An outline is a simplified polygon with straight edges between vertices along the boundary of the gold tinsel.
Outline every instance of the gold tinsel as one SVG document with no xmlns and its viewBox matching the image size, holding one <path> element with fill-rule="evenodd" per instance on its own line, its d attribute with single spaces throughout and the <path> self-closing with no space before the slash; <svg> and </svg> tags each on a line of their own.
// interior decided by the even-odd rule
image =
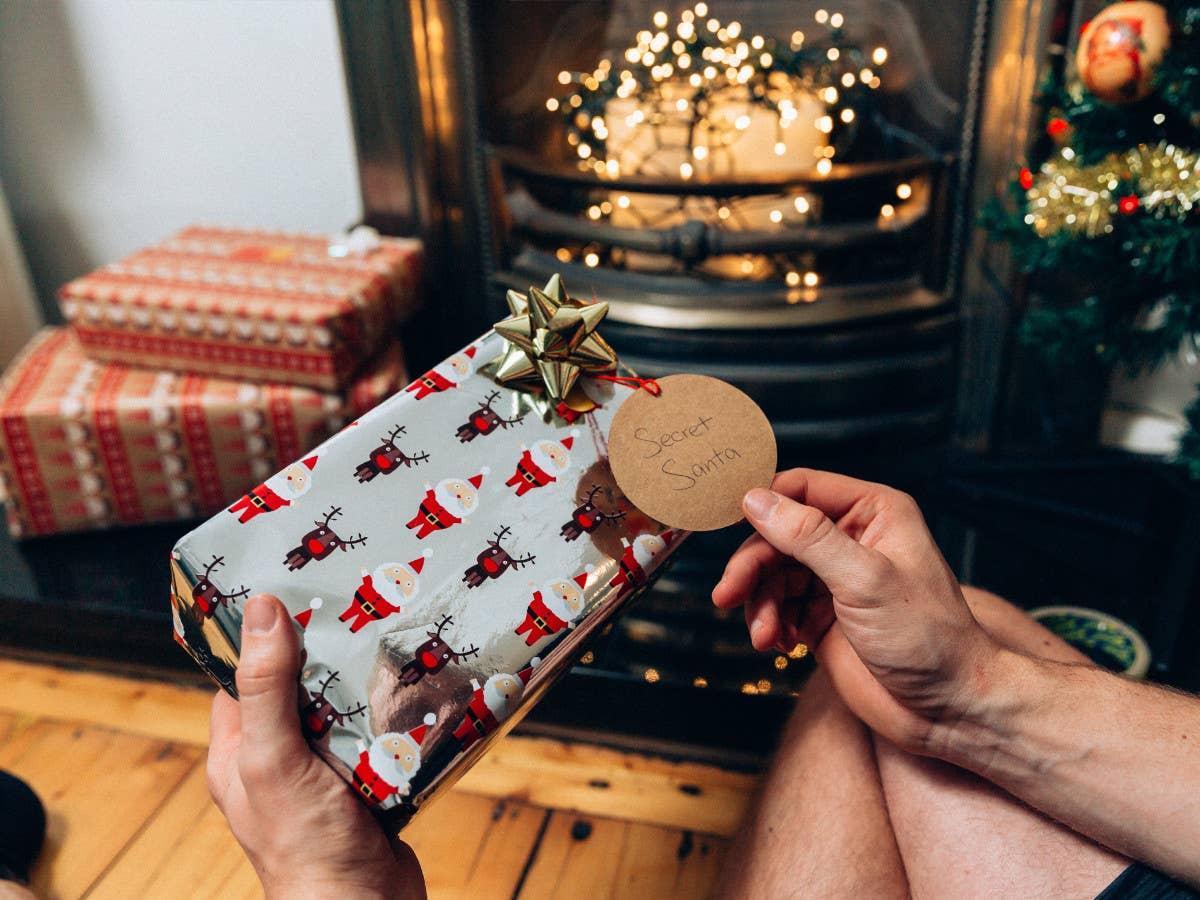
<svg viewBox="0 0 1200 900">
<path fill-rule="evenodd" d="M 1073 162 L 1074 153 L 1068 146 L 1056 157 L 1044 164 L 1026 192 L 1027 202 L 1025 221 L 1043 239 L 1064 231 L 1095 238 L 1113 231 L 1113 219 L 1124 212 L 1138 212 L 1183 222 L 1200 205 L 1200 155 L 1164 142 L 1153 146 L 1141 145 L 1124 153 L 1111 155 L 1101 162 L 1090 166 L 1079 166 Z M 1122 211 L 1121 201 L 1134 208 Z"/>
</svg>

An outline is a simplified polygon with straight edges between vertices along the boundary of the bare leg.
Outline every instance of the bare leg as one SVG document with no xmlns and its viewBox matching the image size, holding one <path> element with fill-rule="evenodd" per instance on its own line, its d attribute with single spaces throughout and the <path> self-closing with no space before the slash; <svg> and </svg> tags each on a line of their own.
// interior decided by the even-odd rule
<svg viewBox="0 0 1200 900">
<path fill-rule="evenodd" d="M 813 898 L 860 897 L 875 900 L 907 896 L 907 883 L 885 805 L 868 730 L 839 700 L 824 673 L 819 670 L 807 683 L 784 732 L 779 751 L 744 824 L 726 858 L 724 877 L 712 895 L 723 900 L 779 900 L 795 897 Z"/>
<path fill-rule="evenodd" d="M 907 755 L 877 735 L 873 737 L 887 807 L 914 898 L 1061 897 L 1093 898 L 1128 865 L 1128 861 L 1036 811 L 977 776 L 939 761 Z M 966 587 L 965 594 L 976 618 L 997 640 L 1023 652 L 1064 662 L 1089 663 L 1085 657 L 1035 622 L 1023 612 L 995 595 Z"/>
</svg>

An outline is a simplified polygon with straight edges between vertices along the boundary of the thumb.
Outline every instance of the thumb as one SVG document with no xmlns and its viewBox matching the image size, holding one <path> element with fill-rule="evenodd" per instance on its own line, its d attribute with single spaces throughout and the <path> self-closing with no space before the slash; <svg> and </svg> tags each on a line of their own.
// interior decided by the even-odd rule
<svg viewBox="0 0 1200 900">
<path fill-rule="evenodd" d="M 279 599 L 268 595 L 255 595 L 247 601 L 243 618 L 241 651 L 236 676 L 239 699 L 241 738 L 239 765 L 244 781 L 256 774 L 278 773 L 281 767 L 291 765 L 307 750 L 299 728 L 297 676 L 300 668 L 298 638 Z"/>
<path fill-rule="evenodd" d="M 775 492 L 760 488 L 749 491 L 743 499 L 743 508 L 749 521 L 762 537 L 783 555 L 791 557 L 807 567 L 824 582 L 833 594 L 871 600 L 872 587 L 878 584 L 888 563 L 883 555 L 848 536 L 820 509 L 802 504 Z"/>
</svg>

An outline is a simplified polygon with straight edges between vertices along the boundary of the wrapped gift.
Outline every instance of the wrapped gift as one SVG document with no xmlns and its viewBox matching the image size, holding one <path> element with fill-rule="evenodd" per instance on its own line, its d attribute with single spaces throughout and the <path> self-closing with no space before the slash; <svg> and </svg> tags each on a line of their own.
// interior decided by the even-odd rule
<svg viewBox="0 0 1200 900">
<path fill-rule="evenodd" d="M 340 238 L 224 228 L 191 227 L 157 245 L 68 283 L 60 291 L 60 304 L 89 357 L 150 367 L 335 390 L 349 383 L 361 365 L 389 339 L 394 324 L 413 310 L 418 299 L 421 244 L 415 239 L 381 238 L 369 229 L 358 229 Z"/>
<path fill-rule="evenodd" d="M 465 770 L 580 654 L 584 643 L 650 582 L 684 538 L 631 506 L 613 480 L 605 442 L 614 414 L 638 387 L 638 379 L 614 377 L 615 356 L 592 331 L 596 308 L 576 302 L 560 317 L 576 331 L 563 339 L 564 358 L 528 360 L 517 344 L 548 346 L 552 339 L 522 340 L 531 329 L 523 295 L 509 295 L 516 314 L 303 457 L 315 461 L 310 473 L 298 461 L 273 478 L 276 492 L 290 472 L 306 478 L 284 509 L 256 504 L 252 493 L 180 540 L 172 554 L 172 598 L 177 639 L 225 689 L 234 694 L 243 599 L 260 591 L 280 596 L 303 633 L 302 724 L 314 748 L 391 824 L 400 824 Z M 549 309 L 570 301 L 555 280 L 544 291 L 531 293 Z M 559 390 L 537 390 L 539 368 Z M 578 350 L 582 372 L 566 359 Z"/>
<path fill-rule="evenodd" d="M 13 536 L 24 537 L 126 524 L 197 517 L 222 509 L 235 497 L 396 390 L 406 379 L 401 349 L 395 344 L 343 395 L 294 386 L 260 384 L 142 369 L 88 359 L 69 328 L 47 328 L 37 335 L 0 381 L 0 471 L 7 496 L 7 521 Z"/>
</svg>

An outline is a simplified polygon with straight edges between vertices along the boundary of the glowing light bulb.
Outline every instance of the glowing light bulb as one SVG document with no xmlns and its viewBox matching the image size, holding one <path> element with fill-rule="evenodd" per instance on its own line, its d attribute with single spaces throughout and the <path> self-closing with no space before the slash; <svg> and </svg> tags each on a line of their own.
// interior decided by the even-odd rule
<svg viewBox="0 0 1200 900">
<path fill-rule="evenodd" d="M 686 69 L 690 67 L 691 62 L 691 58 L 688 54 L 684 53 L 677 57 L 677 63 L 680 69 Z"/>
<path fill-rule="evenodd" d="M 559 108 L 559 101 L 554 98 L 549 98 L 546 102 L 546 108 L 550 111 L 557 111 Z"/>
<path fill-rule="evenodd" d="M 748 275 L 753 273 L 754 267 L 752 260 L 748 259 L 744 259 L 741 264 L 741 269 L 743 273 Z"/>
<path fill-rule="evenodd" d="M 832 28 L 841 28 L 844 23 L 844 16 L 840 13 L 834 13 L 830 16 L 829 23 Z"/>
<path fill-rule="evenodd" d="M 801 277 L 799 273 L 795 271 L 790 271 L 786 273 L 785 280 L 787 284 L 792 287 L 800 286 L 799 285 L 801 281 Z"/>
<path fill-rule="evenodd" d="M 719 218 L 723 220 L 727 220 L 730 216 L 731 212 L 729 208 L 725 206 L 719 207 L 717 212 Z"/>
<path fill-rule="evenodd" d="M 1153 120 L 1154 124 L 1158 125 L 1162 125 L 1165 121 L 1166 116 L 1162 113 L 1158 113 L 1153 116 Z"/>
<path fill-rule="evenodd" d="M 619 208 L 624 209 L 629 208 L 630 204 L 630 198 L 626 195 L 619 195 L 617 199 L 616 204 Z"/>
<path fill-rule="evenodd" d="M 688 107 L 688 103 L 686 99 L 681 98 L 676 101 L 675 107 L 676 106 L 677 111 L 682 112 L 686 111 Z"/>
<path fill-rule="evenodd" d="M 593 220 L 597 220 L 601 218 L 602 214 L 601 207 L 594 205 L 588 208 L 587 213 L 588 217 Z"/>
<path fill-rule="evenodd" d="M 572 94 L 569 99 L 569 105 L 573 108 L 579 108 L 582 104 L 582 97 L 577 94 Z"/>
<path fill-rule="evenodd" d="M 654 13 L 652 21 L 656 27 L 661 28 L 665 27 L 668 21 L 668 16 L 665 11 L 659 10 Z"/>
<path fill-rule="evenodd" d="M 708 13 L 708 7 L 706 3 L 700 2 L 693 7 L 697 16 L 702 17 L 706 16 Z"/>
<path fill-rule="evenodd" d="M 772 209 L 769 213 L 769 217 L 770 221 L 777 224 L 782 222 L 783 218 L 783 214 L 781 210 L 777 209 Z"/>
<path fill-rule="evenodd" d="M 833 121 L 831 117 L 827 115 L 816 119 L 814 123 L 815 127 L 820 131 L 827 134 L 833 131 Z"/>
<path fill-rule="evenodd" d="M 600 209 L 602 213 L 606 215 L 611 213 L 613 209 L 613 204 L 607 200 L 600 203 Z"/>
<path fill-rule="evenodd" d="M 841 81 L 842 85 L 847 88 L 853 87 L 856 81 L 854 74 L 848 72 L 842 75 Z"/>
<path fill-rule="evenodd" d="M 556 258 L 561 262 L 569 262 L 571 259 L 571 253 L 566 247 L 561 247 L 556 250 Z"/>
<path fill-rule="evenodd" d="M 578 154 L 582 159 L 586 159 L 591 156 L 591 147 L 587 144 L 580 144 L 577 150 Z"/>
<path fill-rule="evenodd" d="M 832 164 L 829 159 L 822 159 L 817 162 L 816 168 L 817 172 L 822 175 L 828 175 L 832 169 Z"/>
<path fill-rule="evenodd" d="M 872 60 L 877 65 L 883 65 L 888 58 L 888 52 L 886 48 L 881 46 L 875 48 L 872 54 Z"/>
<path fill-rule="evenodd" d="M 803 282 L 805 286 L 811 288 L 816 287 L 819 283 L 819 278 L 816 272 L 810 271 L 803 276 Z"/>
<path fill-rule="evenodd" d="M 799 30 L 792 32 L 791 41 L 792 47 L 798 47 L 803 44 L 805 37 L 804 33 Z"/>
<path fill-rule="evenodd" d="M 676 30 L 679 37 L 685 40 L 691 39 L 695 33 L 694 25 L 689 21 L 685 21 L 680 23 Z"/>
<path fill-rule="evenodd" d="M 869 68 L 865 68 L 860 71 L 859 76 L 862 83 L 868 84 L 874 79 L 874 72 Z"/>
<path fill-rule="evenodd" d="M 906 183 L 902 183 L 897 186 L 896 193 L 899 199 L 909 199 L 912 195 L 912 188 L 910 184 Z"/>
<path fill-rule="evenodd" d="M 698 73 L 693 73 L 689 78 L 689 84 L 694 87 L 700 87 L 703 82 L 702 76 Z"/>
<path fill-rule="evenodd" d="M 631 47 L 626 50 L 624 56 L 627 61 L 631 63 L 635 63 L 641 58 L 641 52 L 635 47 Z"/>
<path fill-rule="evenodd" d="M 775 143 L 774 148 L 775 154 L 781 156 L 785 154 L 786 150 L 786 145 L 781 141 Z"/>
<path fill-rule="evenodd" d="M 718 20 L 714 19 L 708 19 L 706 27 L 710 32 L 715 33 L 720 30 L 720 24 Z"/>
<path fill-rule="evenodd" d="M 571 82 L 571 74 L 567 71 L 564 70 L 559 72 L 558 77 L 559 84 L 566 85 Z"/>
<path fill-rule="evenodd" d="M 737 117 L 734 123 L 736 129 L 741 130 L 747 129 L 751 123 L 751 118 L 747 115 L 744 114 Z"/>
<path fill-rule="evenodd" d="M 830 47 L 826 54 L 828 61 L 837 61 L 840 57 L 840 53 L 839 49 L 835 47 Z"/>
<path fill-rule="evenodd" d="M 681 177 L 685 179 L 689 178 L 694 174 L 694 170 L 691 164 L 687 162 L 680 163 L 679 169 Z"/>
<path fill-rule="evenodd" d="M 895 214 L 895 208 L 890 204 L 885 204 L 881 207 L 880 214 L 883 218 L 888 219 L 892 218 Z"/>
<path fill-rule="evenodd" d="M 591 267 L 596 267 L 599 262 L 599 257 L 597 253 L 593 252 L 590 252 L 585 255 L 584 260 L 586 266 Z"/>
<path fill-rule="evenodd" d="M 760 65 L 765 68 L 767 68 L 771 66 L 773 62 L 772 54 L 764 52 L 759 58 Z"/>
<path fill-rule="evenodd" d="M 840 114 L 840 118 L 843 123 L 848 124 L 852 122 L 855 118 L 855 111 L 851 108 L 847 107 L 842 110 Z"/>
<path fill-rule="evenodd" d="M 809 202 L 806 197 L 801 196 L 794 199 L 793 204 L 797 212 L 801 214 L 807 214 L 811 208 Z"/>
<path fill-rule="evenodd" d="M 754 35 L 751 40 L 750 45 L 756 50 L 761 50 L 765 43 L 765 41 L 762 35 Z"/>
<path fill-rule="evenodd" d="M 735 39 L 741 34 L 741 23 L 734 21 L 727 26 L 729 36 L 731 39 Z"/>
<path fill-rule="evenodd" d="M 611 177 L 617 177 L 619 174 L 619 164 L 617 160 L 613 159 L 608 159 L 605 164 L 606 173 Z"/>
<path fill-rule="evenodd" d="M 648 51 L 647 51 L 641 56 L 641 61 L 643 65 L 649 67 L 654 63 L 654 54 Z"/>
<path fill-rule="evenodd" d="M 826 24 L 829 19 L 829 13 L 824 9 L 818 9 L 814 15 L 815 20 L 820 24 Z"/>
<path fill-rule="evenodd" d="M 838 90 L 831 86 L 823 89 L 822 91 L 821 98 L 828 104 L 836 103 L 838 99 Z"/>
<path fill-rule="evenodd" d="M 694 147 L 692 151 L 693 157 L 698 160 L 702 160 L 706 158 L 708 154 L 708 147 L 702 144 Z"/>
<path fill-rule="evenodd" d="M 707 66 L 704 70 L 703 74 L 705 78 L 709 80 L 713 80 L 717 76 L 717 71 L 715 67 L 711 66 Z"/>
</svg>

